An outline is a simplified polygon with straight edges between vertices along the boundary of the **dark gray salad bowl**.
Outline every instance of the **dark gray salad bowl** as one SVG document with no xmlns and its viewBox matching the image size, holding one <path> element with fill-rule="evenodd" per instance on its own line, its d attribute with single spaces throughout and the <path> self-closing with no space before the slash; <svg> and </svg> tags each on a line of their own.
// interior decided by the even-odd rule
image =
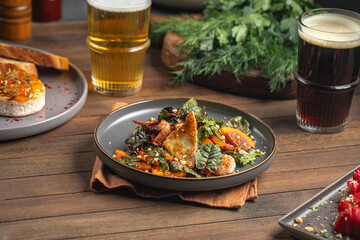
<svg viewBox="0 0 360 240">
<path fill-rule="evenodd" d="M 130 137 L 136 125 L 133 120 L 144 122 L 149 121 L 152 117 L 156 118 L 161 110 L 165 107 L 180 107 L 189 99 L 163 99 L 159 100 L 152 100 L 139 102 L 127 105 L 112 112 L 99 122 L 94 131 L 94 147 L 96 153 L 103 163 L 119 175 L 132 181 L 153 187 L 177 191 L 205 191 L 226 188 L 238 185 L 248 181 L 254 178 L 266 170 L 271 164 L 275 157 L 277 144 L 275 135 L 270 127 L 260 119 L 250 114 L 233 107 L 218 103 L 207 101 L 198 100 L 198 105 L 201 107 L 205 106 L 208 116 L 217 119 L 221 119 L 228 120 L 236 116 L 241 116 L 249 122 L 252 133 L 256 140 L 256 149 L 265 151 L 264 155 L 256 159 L 253 165 L 248 165 L 241 167 L 237 167 L 234 174 L 219 176 L 214 176 L 201 178 L 189 177 L 177 177 L 161 176 L 133 168 L 118 161 L 112 157 L 116 149 L 125 149 L 126 147 L 124 140 Z"/>
</svg>

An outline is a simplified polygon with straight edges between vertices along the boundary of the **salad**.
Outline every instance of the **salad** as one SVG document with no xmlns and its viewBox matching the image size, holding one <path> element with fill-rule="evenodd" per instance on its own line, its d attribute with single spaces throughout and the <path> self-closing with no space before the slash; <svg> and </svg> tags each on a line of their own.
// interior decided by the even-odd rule
<svg viewBox="0 0 360 240">
<path fill-rule="evenodd" d="M 137 125 L 133 131 L 132 137 L 125 139 L 126 149 L 116 149 L 113 158 L 122 163 L 128 166 L 158 175 L 177 177 L 195 177 L 199 178 L 203 177 L 228 175 L 235 172 L 236 167 L 241 167 L 249 164 L 253 165 L 256 158 L 265 154 L 263 150 L 256 149 L 256 140 L 251 134 L 250 123 L 241 116 L 238 116 L 226 121 L 223 119 L 215 119 L 212 117 L 208 117 L 204 107 L 200 107 L 195 99 L 188 99 L 181 108 L 166 107 L 162 109 L 156 118 L 152 118 L 146 122 L 132 121 Z"/>
</svg>

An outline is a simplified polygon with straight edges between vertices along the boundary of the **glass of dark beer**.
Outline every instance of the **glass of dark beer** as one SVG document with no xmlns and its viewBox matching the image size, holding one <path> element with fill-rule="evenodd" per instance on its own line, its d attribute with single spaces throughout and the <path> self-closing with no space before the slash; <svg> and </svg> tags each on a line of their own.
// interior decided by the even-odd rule
<svg viewBox="0 0 360 240">
<path fill-rule="evenodd" d="M 355 87 L 360 83 L 360 14 L 346 10 L 330 8 L 322 8 L 308 11 L 302 14 L 299 18 L 298 70 L 293 74 L 298 83 L 297 98 L 297 109 L 296 114 L 297 124 L 302 128 L 310 132 L 321 133 L 334 133 L 343 131 L 346 126 Z"/>
</svg>

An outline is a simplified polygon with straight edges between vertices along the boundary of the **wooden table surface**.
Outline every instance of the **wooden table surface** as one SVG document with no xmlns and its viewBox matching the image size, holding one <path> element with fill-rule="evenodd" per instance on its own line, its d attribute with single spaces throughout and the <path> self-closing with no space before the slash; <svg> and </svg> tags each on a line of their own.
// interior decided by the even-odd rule
<svg viewBox="0 0 360 240">
<path fill-rule="evenodd" d="M 356 90 L 346 131 L 336 134 L 320 135 L 306 132 L 297 127 L 295 120 L 296 100 L 266 100 L 232 95 L 190 84 L 178 88 L 166 87 L 169 76 L 160 59 L 160 49 L 150 48 L 147 53 L 144 74 L 143 89 L 135 95 L 126 97 L 113 97 L 103 96 L 89 90 L 87 101 L 81 111 L 72 119 L 61 126 L 47 132 L 34 136 L 0 143 L 0 239 L 59 239 L 76 238 L 99 239 L 171 239 L 175 238 L 190 239 L 293 239 L 290 234 L 281 228 L 277 223 L 278 219 L 360 164 L 360 87 Z M 232 210 L 207 207 L 182 201 L 176 198 L 156 199 L 143 199 L 126 190 L 97 194 L 89 190 L 89 181 L 95 157 L 92 141 L 94 127 L 108 112 L 116 101 L 131 103 L 143 100 L 164 98 L 184 97 L 215 101 L 233 106 L 262 118 L 275 132 L 278 142 L 277 156 L 271 167 L 258 177 L 259 199 L 247 202 L 241 209 Z M 34 24 L 32 38 L 17 43 L 49 51 L 67 57 L 90 79 L 90 54 L 85 41 L 87 30 L 87 22 L 55 23 Z"/>
</svg>

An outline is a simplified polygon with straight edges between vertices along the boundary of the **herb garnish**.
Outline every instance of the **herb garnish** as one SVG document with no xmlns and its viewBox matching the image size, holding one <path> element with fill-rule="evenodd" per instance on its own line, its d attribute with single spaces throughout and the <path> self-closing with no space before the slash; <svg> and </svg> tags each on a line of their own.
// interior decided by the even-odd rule
<svg viewBox="0 0 360 240">
<path fill-rule="evenodd" d="M 221 166 L 222 162 L 222 156 L 220 146 L 215 144 L 209 143 L 210 144 L 205 144 L 200 146 L 195 155 L 196 166 L 199 170 L 203 171 L 207 170 L 213 173 Z"/>
<path fill-rule="evenodd" d="M 158 45 L 166 32 L 175 32 L 186 41 L 178 50 L 187 55 L 187 59 L 177 64 L 180 69 L 172 72 L 174 77 L 170 85 L 180 85 L 188 81 L 193 81 L 193 76 L 201 75 L 208 76 L 219 75 L 225 70 L 235 75 L 238 83 L 243 75 L 256 68 L 262 71 L 270 79 L 269 86 L 270 90 L 274 91 L 284 87 L 292 71 L 296 68 L 297 60 L 297 20 L 300 14 L 306 10 L 318 7 L 309 0 L 216 0 L 208 1 L 203 12 L 203 19 L 193 20 L 188 16 L 184 16 L 186 20 L 177 18 L 167 19 L 151 25 L 150 32 L 150 37 L 153 43 Z"/>
</svg>

